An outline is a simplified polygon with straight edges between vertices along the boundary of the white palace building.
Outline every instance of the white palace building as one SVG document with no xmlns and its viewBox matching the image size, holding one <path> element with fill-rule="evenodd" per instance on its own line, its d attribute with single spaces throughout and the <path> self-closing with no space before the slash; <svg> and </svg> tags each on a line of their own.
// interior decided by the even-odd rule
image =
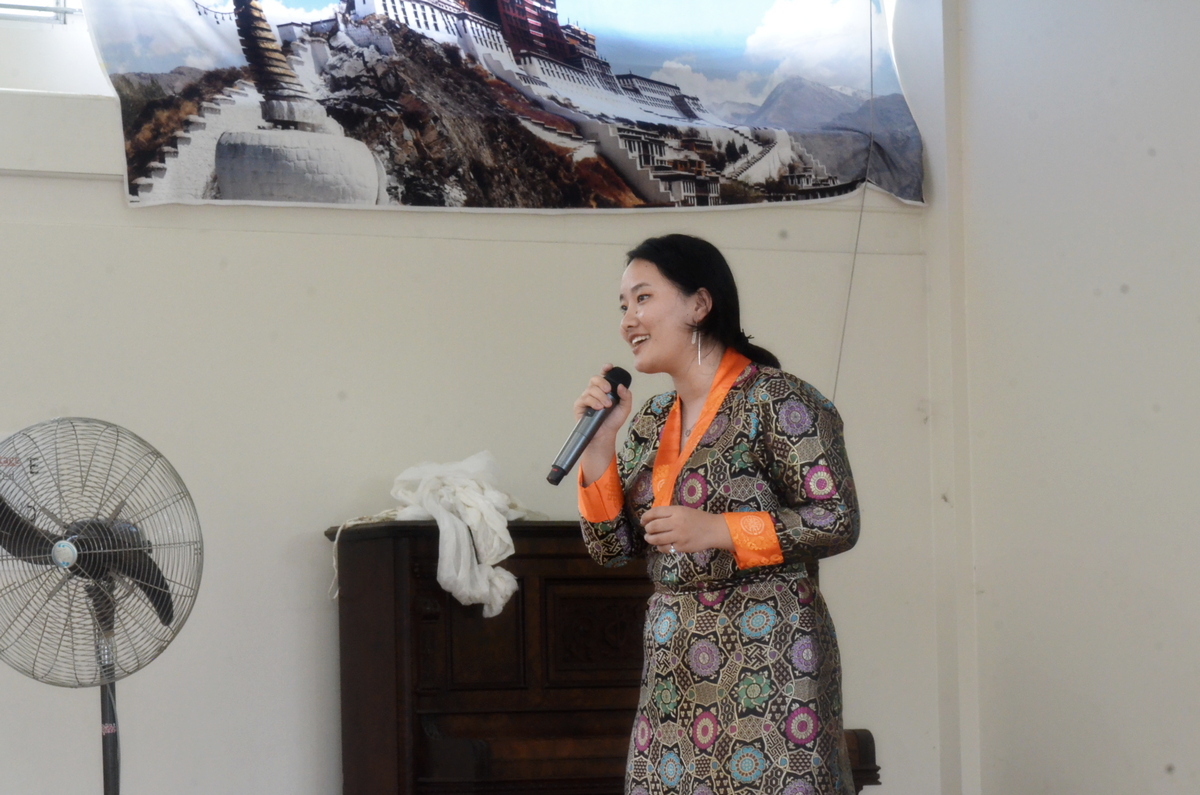
<svg viewBox="0 0 1200 795">
<path fill-rule="evenodd" d="M 684 95 L 678 86 L 630 74 L 616 77 L 607 61 L 597 55 L 594 36 L 575 26 L 555 24 L 566 44 L 565 52 L 554 54 L 552 46 L 528 46 L 514 50 L 501 23 L 473 11 L 457 0 L 347 0 L 351 15 L 358 19 L 377 14 L 399 22 L 435 41 L 458 46 L 498 76 L 532 89 L 541 98 L 567 99 L 589 114 L 652 123 L 687 124 L 728 124 L 710 113 L 696 96 Z M 553 3 L 517 0 L 516 5 L 547 6 L 553 11 Z"/>
</svg>

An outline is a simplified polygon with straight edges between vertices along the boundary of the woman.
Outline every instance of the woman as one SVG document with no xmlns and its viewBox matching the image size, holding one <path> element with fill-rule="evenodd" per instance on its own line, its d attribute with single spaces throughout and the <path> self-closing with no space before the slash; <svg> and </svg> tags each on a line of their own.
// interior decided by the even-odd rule
<svg viewBox="0 0 1200 795">
<path fill-rule="evenodd" d="M 854 791 L 841 725 L 840 665 L 834 630 L 823 599 L 806 575 L 805 561 L 851 548 L 858 535 L 858 508 L 843 442 L 841 421 L 833 405 L 810 385 L 780 370 L 776 357 L 751 343 L 741 330 L 736 286 L 725 259 L 713 245 L 687 235 L 648 239 L 630 253 L 621 284 L 621 335 L 631 347 L 638 372 L 668 372 L 676 389 L 650 399 L 635 416 L 619 457 L 615 452 L 617 432 L 630 413 L 632 394 L 620 386 L 620 401 L 581 456 L 579 501 L 584 539 L 594 560 L 612 567 L 644 555 L 656 590 L 649 603 L 645 636 L 645 667 L 626 775 L 626 793 L 848 795 Z M 610 406 L 608 382 L 597 375 L 575 404 L 575 413 Z"/>
</svg>

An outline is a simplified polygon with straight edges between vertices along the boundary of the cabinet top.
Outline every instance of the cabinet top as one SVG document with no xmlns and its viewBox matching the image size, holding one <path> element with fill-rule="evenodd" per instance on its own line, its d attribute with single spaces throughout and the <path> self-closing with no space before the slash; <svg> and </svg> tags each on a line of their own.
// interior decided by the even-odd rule
<svg viewBox="0 0 1200 795">
<path fill-rule="evenodd" d="M 385 521 L 355 525 L 342 531 L 342 541 L 352 540 L 357 541 L 381 538 L 402 538 L 435 537 L 438 531 L 436 521 L 431 520 Z M 546 520 L 536 521 L 518 520 L 509 523 L 508 528 L 513 538 L 560 537 L 578 535 L 581 529 L 577 520 Z M 337 527 L 330 527 L 323 534 L 332 542 L 337 534 Z"/>
</svg>

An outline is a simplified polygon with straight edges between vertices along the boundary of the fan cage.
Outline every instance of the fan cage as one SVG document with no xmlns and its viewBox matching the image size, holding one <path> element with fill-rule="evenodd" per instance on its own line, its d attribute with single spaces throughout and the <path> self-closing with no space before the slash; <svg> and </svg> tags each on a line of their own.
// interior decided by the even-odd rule
<svg viewBox="0 0 1200 795">
<path fill-rule="evenodd" d="M 181 629 L 194 604 L 203 568 L 203 545 L 194 504 L 178 473 L 158 451 L 132 432 L 100 420 L 65 417 L 29 427 L 0 442 L 0 499 L 36 529 L 36 544 L 20 547 L 0 516 L 0 659 L 33 679 L 64 687 L 94 686 L 123 679 L 156 659 Z M 70 540 L 78 556 L 70 567 L 49 553 L 47 542 Z"/>
</svg>

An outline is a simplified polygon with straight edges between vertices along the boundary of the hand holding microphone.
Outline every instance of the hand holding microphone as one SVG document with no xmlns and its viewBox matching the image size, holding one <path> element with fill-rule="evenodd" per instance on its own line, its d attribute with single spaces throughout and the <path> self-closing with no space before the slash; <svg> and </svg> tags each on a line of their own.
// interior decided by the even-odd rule
<svg viewBox="0 0 1200 795">
<path fill-rule="evenodd" d="M 584 460 L 585 477 L 594 471 L 594 477 L 586 477 L 590 481 L 600 476 L 615 454 L 615 442 L 617 433 L 631 411 L 630 374 L 622 368 L 605 365 L 603 375 L 594 376 L 574 406 L 577 425 L 554 462 L 547 480 L 556 486 L 582 456 Z"/>
</svg>

